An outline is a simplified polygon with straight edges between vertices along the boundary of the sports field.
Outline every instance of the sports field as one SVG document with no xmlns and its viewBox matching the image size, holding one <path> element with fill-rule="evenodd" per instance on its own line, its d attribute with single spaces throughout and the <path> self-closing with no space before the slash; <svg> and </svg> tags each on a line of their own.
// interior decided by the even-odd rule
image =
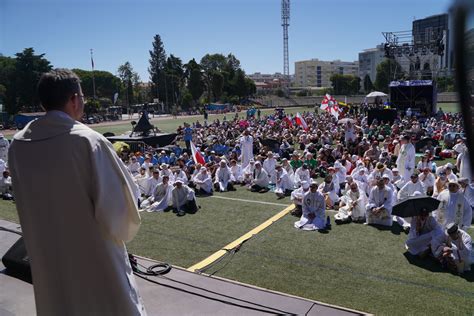
<svg viewBox="0 0 474 316">
<path fill-rule="evenodd" d="M 329 303 L 372 313 L 386 315 L 427 314 L 474 315 L 474 271 L 461 277 L 445 272 L 431 259 L 417 259 L 406 254 L 404 247 L 406 235 L 396 223 L 391 229 L 381 229 L 360 224 L 334 225 L 328 233 L 299 231 L 292 226 L 296 218 L 287 214 L 240 246 L 239 251 L 231 251 L 219 261 L 206 269 L 205 273 Z M 142 213 L 142 226 L 136 238 L 127 245 L 129 251 L 141 255 L 182 267 L 188 268 L 203 260 L 283 210 L 290 204 L 289 198 L 278 200 L 271 191 L 263 194 L 250 192 L 239 186 L 235 192 L 215 193 L 213 197 L 197 198 L 201 208 L 196 214 L 179 217 L 172 212 L 160 213 Z M 14 202 L 0 200 L 0 218 L 18 222 Z M 185 119 L 160 119 L 160 128 L 171 131 Z M 470 228 L 469 233 L 474 236 L 474 229 Z M 328 211 L 331 217 L 335 213 Z"/>
</svg>

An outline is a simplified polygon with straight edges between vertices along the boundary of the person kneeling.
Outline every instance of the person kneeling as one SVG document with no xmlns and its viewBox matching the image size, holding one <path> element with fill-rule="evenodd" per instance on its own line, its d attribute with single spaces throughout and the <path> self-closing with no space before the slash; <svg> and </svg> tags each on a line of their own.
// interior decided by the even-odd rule
<svg viewBox="0 0 474 316">
<path fill-rule="evenodd" d="M 358 222 L 363 222 L 365 217 L 365 207 L 367 203 L 367 199 L 366 194 L 359 189 L 358 185 L 355 181 L 350 184 L 350 188 L 341 199 L 341 206 L 338 213 L 334 216 L 336 224 L 341 224 L 346 223 L 351 221 Z"/>
<path fill-rule="evenodd" d="M 295 222 L 294 225 L 297 228 L 305 230 L 325 230 L 327 227 L 325 219 L 325 203 L 324 196 L 318 191 L 318 187 L 317 183 L 313 180 L 310 185 L 310 190 L 304 195 L 303 200 L 303 213 L 299 221 Z"/>
<path fill-rule="evenodd" d="M 449 223 L 446 227 L 446 232 L 442 231 L 432 239 L 431 246 L 434 256 L 441 262 L 442 266 L 455 273 L 462 273 L 471 270 L 470 254 L 472 249 L 471 237 L 463 230 L 459 229 L 457 225 L 453 223 Z"/>
<path fill-rule="evenodd" d="M 392 218 L 391 214 L 392 210 L 392 203 L 393 193 L 391 189 L 385 186 L 384 178 L 377 177 L 377 186 L 372 189 L 369 196 L 369 202 L 366 209 L 366 224 L 375 224 L 387 226 L 392 226 Z"/>
<path fill-rule="evenodd" d="M 255 163 L 255 169 L 253 173 L 253 177 L 251 183 L 250 190 L 253 192 L 265 193 L 265 192 L 269 191 L 268 186 L 269 182 L 269 178 L 267 173 L 262 167 L 261 163 L 258 161 L 256 162 Z"/>
</svg>

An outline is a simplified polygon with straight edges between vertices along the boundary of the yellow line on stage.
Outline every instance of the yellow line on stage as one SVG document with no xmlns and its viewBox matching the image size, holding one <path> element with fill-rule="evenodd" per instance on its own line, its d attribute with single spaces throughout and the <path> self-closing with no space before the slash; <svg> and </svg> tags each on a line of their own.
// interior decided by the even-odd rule
<svg viewBox="0 0 474 316">
<path fill-rule="evenodd" d="M 277 221 L 287 214 L 293 209 L 293 205 L 290 205 L 283 210 L 270 218 L 258 226 L 253 229 L 234 241 L 225 246 L 205 259 L 188 268 L 187 270 L 193 272 L 198 271 L 214 262 L 226 254 L 228 250 L 232 250 L 243 242 L 251 238 Z"/>
</svg>

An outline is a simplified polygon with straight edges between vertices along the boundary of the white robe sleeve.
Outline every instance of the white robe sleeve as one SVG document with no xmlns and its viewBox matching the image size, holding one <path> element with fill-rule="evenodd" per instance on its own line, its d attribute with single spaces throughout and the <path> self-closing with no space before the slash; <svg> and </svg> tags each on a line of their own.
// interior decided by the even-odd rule
<svg viewBox="0 0 474 316">
<path fill-rule="evenodd" d="M 92 193 L 92 202 L 94 206 L 95 217 L 101 225 L 106 233 L 117 240 L 124 241 L 128 241 L 132 240 L 138 231 L 140 224 L 140 218 L 137 207 L 137 200 L 134 193 L 134 182 L 126 167 L 116 154 L 111 144 L 105 140 L 99 140 L 98 144 L 92 150 L 92 161 L 94 180 L 94 189 Z"/>
</svg>

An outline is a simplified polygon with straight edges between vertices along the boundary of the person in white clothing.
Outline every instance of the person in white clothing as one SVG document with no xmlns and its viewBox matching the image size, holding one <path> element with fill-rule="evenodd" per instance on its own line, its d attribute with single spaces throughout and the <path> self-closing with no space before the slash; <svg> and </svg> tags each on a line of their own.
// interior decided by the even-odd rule
<svg viewBox="0 0 474 316">
<path fill-rule="evenodd" d="M 467 147 L 463 143 L 455 146 L 456 150 L 459 154 L 456 161 L 456 165 L 459 172 L 460 177 L 464 178 L 468 178 L 469 182 L 473 179 L 472 170 L 470 163 L 469 153 Z"/>
<path fill-rule="evenodd" d="M 296 228 L 306 230 L 325 230 L 327 227 L 325 217 L 325 205 L 324 196 L 317 190 L 318 186 L 316 182 L 313 180 L 310 185 L 310 189 L 303 197 L 302 211 L 303 213 L 299 221 L 295 222 L 294 225 Z"/>
<path fill-rule="evenodd" d="M 231 182 L 234 184 L 239 184 L 243 182 L 243 171 L 241 167 L 237 162 L 236 160 L 231 160 L 230 163 L 231 178 Z"/>
<path fill-rule="evenodd" d="M 38 84 L 38 95 L 42 106 L 46 111 L 45 115 L 29 123 L 15 135 L 9 150 L 8 164 L 11 172 L 17 209 L 31 268 L 37 315 L 146 315 L 138 290 L 127 253 L 125 242 L 131 241 L 138 231 L 141 222 L 137 207 L 137 190 L 131 175 L 116 153 L 111 143 L 103 136 L 80 122 L 84 112 L 84 100 L 79 77 L 68 69 L 56 69 L 42 75 Z M 42 153 L 54 153 L 54 160 L 48 155 Z"/>
<path fill-rule="evenodd" d="M 215 174 L 214 187 L 216 191 L 221 192 L 232 191 L 235 189 L 234 188 L 231 182 L 232 178 L 232 175 L 230 170 L 228 166 L 227 165 L 226 160 L 221 160 L 219 164 L 219 168 L 216 170 Z"/>
<path fill-rule="evenodd" d="M 303 164 L 302 166 L 297 169 L 296 169 L 295 173 L 294 182 L 296 188 L 300 187 L 302 181 L 311 182 L 310 173 L 309 169 L 307 164 Z"/>
<path fill-rule="evenodd" d="M 140 173 L 140 168 L 141 168 L 140 164 L 135 156 L 132 156 L 127 167 L 133 176 L 135 176 Z"/>
<path fill-rule="evenodd" d="M 145 197 L 147 198 L 153 195 L 154 190 L 156 186 L 162 182 L 160 175 L 160 171 L 158 169 L 154 169 L 156 170 L 153 170 L 152 175 L 151 177 L 147 178 L 146 182 Z"/>
<path fill-rule="evenodd" d="M 269 151 L 267 154 L 267 158 L 263 161 L 263 167 L 264 169 L 267 173 L 269 177 L 269 183 L 271 184 L 275 184 L 276 182 L 276 172 L 275 167 L 277 162 L 275 158 L 273 156 L 273 152 Z"/>
<path fill-rule="evenodd" d="M 474 207 L 474 184 L 470 183 L 469 182 L 468 178 L 460 178 L 458 181 L 461 187 L 461 189 L 472 210 Z"/>
<path fill-rule="evenodd" d="M 242 179 L 243 184 L 250 184 L 253 178 L 253 176 L 255 168 L 255 162 L 252 158 L 247 166 L 243 170 L 243 181 Z"/>
<path fill-rule="evenodd" d="M 260 161 L 256 161 L 258 162 L 255 162 L 255 167 L 250 185 L 250 191 L 255 192 L 264 193 L 269 191 L 268 187 L 269 183 L 269 179 L 268 175 L 265 170 L 264 170 Z"/>
<path fill-rule="evenodd" d="M 418 255 L 422 257 L 426 257 L 430 253 L 431 249 L 431 242 L 433 237 L 442 232 L 441 228 L 434 217 L 430 215 L 428 210 L 424 209 L 420 211 L 420 215 L 412 217 L 410 225 L 410 229 L 407 240 L 405 246 L 409 253 L 413 255 Z"/>
<path fill-rule="evenodd" d="M 419 179 L 419 177 L 417 173 L 413 173 L 411 176 L 411 181 L 407 182 L 398 192 L 398 197 L 397 195 L 398 202 L 400 202 L 414 195 L 415 192 L 419 192 L 423 195 L 425 195 L 425 191 L 423 185 Z"/>
<path fill-rule="evenodd" d="M 356 222 L 360 222 L 364 221 L 365 215 L 365 209 L 367 202 L 367 197 L 365 193 L 358 186 L 357 182 L 353 181 L 350 185 L 349 190 L 341 197 L 340 206 L 338 213 L 334 216 L 336 224 L 340 224 L 352 221 Z"/>
<path fill-rule="evenodd" d="M 7 170 L 6 170 L 2 172 L 2 176 L 0 179 L 0 195 L 12 194 L 12 180 L 10 174 L 11 173 Z"/>
<path fill-rule="evenodd" d="M 333 179 L 331 175 L 327 175 L 324 180 L 324 182 L 319 185 L 318 192 L 320 192 L 323 196 L 325 200 L 327 209 L 331 209 L 335 207 L 335 203 L 339 202 L 339 197 L 336 190 L 336 186 L 333 181 Z"/>
<path fill-rule="evenodd" d="M 387 226 L 392 226 L 392 217 L 391 215 L 393 203 L 392 202 L 393 197 L 393 193 L 391 189 L 386 187 L 383 179 L 377 179 L 377 184 L 370 192 L 368 204 L 366 208 L 366 224 L 375 224 Z"/>
<path fill-rule="evenodd" d="M 213 191 L 212 186 L 212 181 L 211 177 L 207 171 L 207 167 L 201 167 L 199 171 L 193 178 L 193 182 L 196 186 L 197 194 L 202 195 L 212 195 Z"/>
<path fill-rule="evenodd" d="M 249 163 L 252 158 L 253 160 L 253 138 L 250 134 L 248 129 L 244 131 L 243 135 L 240 139 L 241 151 L 241 164 L 242 168 L 246 168 Z"/>
<path fill-rule="evenodd" d="M 434 192 L 435 178 L 435 177 L 431 172 L 430 168 L 425 168 L 419 176 L 419 180 L 420 180 L 424 189 L 424 190 L 428 196 L 432 196 Z"/>
<path fill-rule="evenodd" d="M 186 185 L 179 179 L 177 179 L 174 184 L 171 195 L 172 195 L 172 209 L 176 212 L 178 216 L 182 216 L 188 213 L 194 214 L 198 209 L 195 197 L 195 192 L 191 188 Z"/>
<path fill-rule="evenodd" d="M 401 177 L 407 182 L 410 180 L 410 175 L 414 172 L 415 166 L 415 148 L 411 141 L 410 137 L 405 135 L 401 139 L 401 146 L 399 154 L 396 161 L 397 168 L 399 171 Z"/>
<path fill-rule="evenodd" d="M 302 215 L 302 211 L 303 197 L 309 190 L 310 185 L 307 181 L 303 181 L 300 188 L 296 189 L 297 190 L 292 191 L 290 200 L 294 203 L 295 207 L 293 211 L 292 210 L 292 215 L 300 217 Z"/>
<path fill-rule="evenodd" d="M 178 167 L 174 167 L 173 171 L 174 181 L 178 180 L 179 178 L 183 183 L 184 184 L 188 185 L 188 177 L 186 173 L 182 168 Z M 172 184 L 171 182 L 170 184 Z M 174 185 L 174 182 L 173 183 Z"/>
<path fill-rule="evenodd" d="M 2 133 L 0 133 L 0 159 L 8 163 L 8 152 L 10 144 L 8 140 L 6 139 Z"/>
<path fill-rule="evenodd" d="M 293 188 L 291 182 L 287 173 L 285 169 L 284 170 L 281 164 L 277 164 L 276 167 L 276 186 L 275 193 L 280 199 L 290 195 Z"/>
<path fill-rule="evenodd" d="M 456 182 L 448 182 L 448 190 L 443 191 L 437 198 L 440 202 L 438 209 L 434 212 L 434 216 L 443 229 L 449 224 L 453 223 L 457 224 L 463 231 L 470 227 L 472 220 L 472 208 L 460 189 L 460 185 Z"/>
<path fill-rule="evenodd" d="M 447 163 L 445 166 L 444 170 L 445 170 L 448 181 L 456 182 L 458 181 L 458 177 L 456 176 L 452 170 L 454 167 L 451 163 Z"/>
<path fill-rule="evenodd" d="M 446 228 L 446 230 L 434 236 L 432 240 L 431 247 L 434 255 L 440 262 L 442 266 L 455 273 L 462 273 L 470 271 L 472 262 L 471 263 L 472 239 L 464 230 L 458 228 L 457 224 L 451 223 Z"/>
<path fill-rule="evenodd" d="M 157 212 L 166 210 L 170 205 L 171 201 L 171 197 L 172 185 L 169 181 L 169 177 L 165 175 L 161 178 L 163 183 L 158 184 L 155 188 L 152 195 L 149 198 L 142 202 L 140 206 L 142 210 L 146 210 L 148 212 Z"/>
</svg>

